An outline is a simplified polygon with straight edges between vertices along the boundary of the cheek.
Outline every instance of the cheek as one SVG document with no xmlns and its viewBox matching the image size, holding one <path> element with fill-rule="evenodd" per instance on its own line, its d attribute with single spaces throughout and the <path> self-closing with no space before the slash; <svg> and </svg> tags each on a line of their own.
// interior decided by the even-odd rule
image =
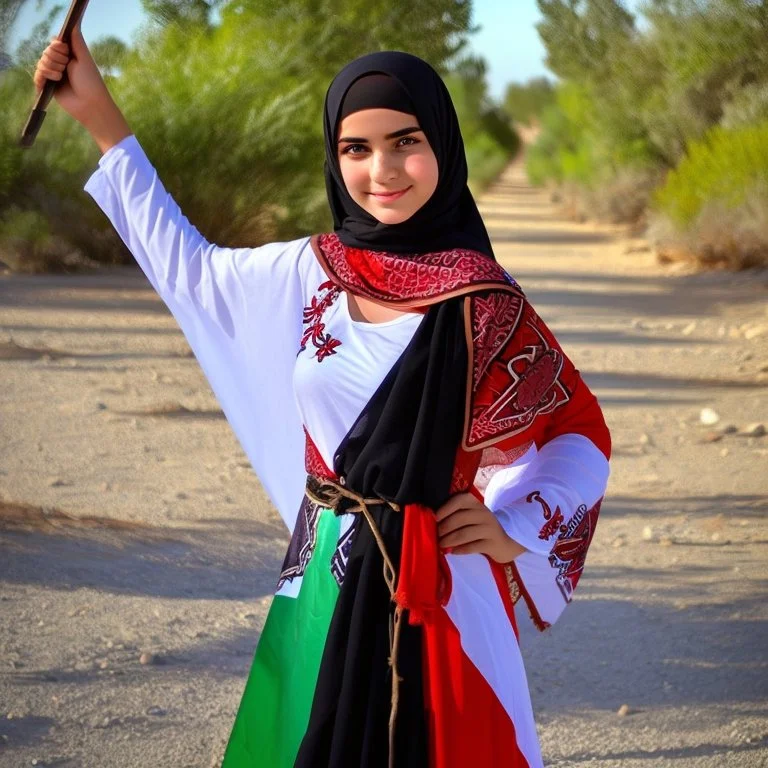
<svg viewBox="0 0 768 768">
<path fill-rule="evenodd" d="M 343 180 L 348 192 L 353 196 L 367 189 L 366 185 L 368 182 L 368 173 L 364 163 L 358 161 L 354 162 L 346 162 L 342 157 L 340 160 L 340 169 Z"/>
<path fill-rule="evenodd" d="M 438 178 L 438 171 L 437 162 L 434 154 L 414 154 L 407 158 L 405 164 L 405 170 L 408 176 L 421 187 L 425 194 L 430 194 L 436 189 Z"/>
</svg>

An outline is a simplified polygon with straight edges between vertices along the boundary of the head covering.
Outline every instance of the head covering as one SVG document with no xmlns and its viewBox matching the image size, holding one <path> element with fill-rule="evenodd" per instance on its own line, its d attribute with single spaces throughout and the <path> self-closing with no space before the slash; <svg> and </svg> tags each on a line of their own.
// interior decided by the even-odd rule
<svg viewBox="0 0 768 768">
<path fill-rule="evenodd" d="M 415 115 L 415 108 L 410 98 L 398 81 L 388 75 L 382 74 L 370 74 L 359 78 L 350 86 L 343 98 L 339 118 L 339 125 L 346 116 L 358 111 L 375 108 L 384 108 Z"/>
<path fill-rule="evenodd" d="M 343 244 L 355 248 L 405 254 L 421 254 L 458 248 L 474 250 L 493 258 L 491 243 L 479 212 L 467 184 L 467 166 L 464 148 L 457 117 L 446 86 L 432 67 L 420 58 L 403 52 L 389 51 L 370 54 L 352 61 L 333 80 L 326 95 L 324 119 L 326 187 L 336 233 Z M 339 166 L 337 144 L 338 127 L 343 117 L 355 111 L 371 108 L 389 108 L 414 114 L 436 156 L 439 176 L 437 186 L 431 198 L 409 219 L 399 224 L 383 224 L 356 203 L 346 189 Z"/>
</svg>

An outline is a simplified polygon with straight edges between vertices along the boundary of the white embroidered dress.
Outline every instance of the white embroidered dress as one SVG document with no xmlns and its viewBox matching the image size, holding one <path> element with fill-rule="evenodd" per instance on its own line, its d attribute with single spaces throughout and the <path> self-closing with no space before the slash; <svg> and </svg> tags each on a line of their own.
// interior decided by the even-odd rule
<svg viewBox="0 0 768 768">
<path fill-rule="evenodd" d="M 412 313 L 378 325 L 355 321 L 350 316 L 346 295 L 330 287 L 307 238 L 253 248 L 222 248 L 208 242 L 186 218 L 163 185 L 135 136 L 130 135 L 106 152 L 84 187 L 106 214 L 151 283 L 178 322 L 251 463 L 289 529 L 293 529 L 305 487 L 304 426 L 328 466 L 332 468 L 334 452 L 377 387 L 408 344 L 423 316 Z M 474 482 L 510 536 L 530 550 L 514 561 L 544 620 L 553 623 L 566 605 L 552 590 L 547 558 L 552 544 L 539 538 L 540 512 L 523 500 L 534 489 L 555 509 L 590 508 L 603 496 L 608 478 L 608 461 L 592 442 L 581 434 L 560 435 L 537 450 L 534 445 L 512 465 L 481 470 Z M 515 633 L 509 623 L 487 620 L 504 611 L 486 559 L 481 555 L 448 556 L 452 575 L 452 593 L 446 610 L 461 632 L 463 649 L 492 686 L 515 724 L 519 749 L 532 767 L 542 765 L 524 670 Z"/>
</svg>

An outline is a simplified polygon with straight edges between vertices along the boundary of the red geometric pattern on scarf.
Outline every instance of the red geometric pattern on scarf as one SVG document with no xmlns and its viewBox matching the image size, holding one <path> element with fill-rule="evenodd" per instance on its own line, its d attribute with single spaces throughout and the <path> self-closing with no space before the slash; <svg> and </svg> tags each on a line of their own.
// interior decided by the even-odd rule
<svg viewBox="0 0 768 768">
<path fill-rule="evenodd" d="M 358 249 L 345 246 L 335 233 L 318 235 L 318 245 L 334 274 L 344 286 L 365 297 L 387 301 L 411 299 L 432 299 L 446 293 L 475 284 L 488 283 L 515 284 L 500 265 L 480 252 L 464 249 L 455 249 L 411 256 Z"/>
<path fill-rule="evenodd" d="M 473 381 L 469 405 L 470 418 L 465 440 L 466 447 L 472 450 L 499 439 L 513 437 L 525 431 L 538 416 L 550 413 L 570 400 L 570 394 L 560 379 L 565 360 L 561 351 L 551 345 L 537 324 L 538 318 L 527 303 L 522 303 L 522 311 L 516 316 L 513 332 L 505 334 L 503 346 L 499 345 L 500 329 L 491 322 L 479 327 L 473 322 Z M 518 308 L 513 294 L 505 301 L 510 304 L 510 315 Z M 475 362 L 475 354 L 482 360 L 479 364 Z M 473 296 L 471 300 L 474 304 L 478 297 Z"/>
<path fill-rule="evenodd" d="M 421 300 L 427 303 L 456 291 L 467 292 L 471 343 L 470 352 L 472 383 L 467 394 L 468 421 L 464 438 L 464 448 L 472 452 L 524 432 L 538 416 L 548 414 L 569 401 L 571 395 L 560 380 L 565 358 L 559 348 L 553 347 L 538 326 L 540 322 L 518 286 L 500 265 L 478 252 L 460 249 L 409 256 L 346 247 L 335 233 L 318 235 L 317 245 L 334 279 L 354 293 L 384 301 Z M 453 486 L 468 479 L 467 472 L 456 467 Z"/>
<path fill-rule="evenodd" d="M 523 313 L 524 299 L 520 296 L 498 292 L 490 292 L 484 295 L 473 296 L 471 303 L 471 314 L 473 357 L 473 388 L 477 388 L 490 363 L 516 331 Z"/>
</svg>

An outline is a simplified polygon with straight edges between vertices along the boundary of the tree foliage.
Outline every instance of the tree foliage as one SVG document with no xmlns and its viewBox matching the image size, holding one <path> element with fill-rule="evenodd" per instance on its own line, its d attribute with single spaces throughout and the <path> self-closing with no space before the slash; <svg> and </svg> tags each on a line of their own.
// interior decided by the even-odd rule
<svg viewBox="0 0 768 768">
<path fill-rule="evenodd" d="M 467 159 L 471 172 L 471 184 L 476 190 L 496 177 L 509 159 L 519 148 L 519 137 L 512 127 L 508 115 L 489 98 L 487 82 L 487 65 L 483 59 L 476 56 L 466 56 L 459 61 L 445 79 L 458 116 L 466 149 Z"/>
<path fill-rule="evenodd" d="M 212 13 L 215 7 L 221 3 L 216 0 L 209 1 L 207 0 L 142 0 L 142 5 L 151 20 L 163 26 L 169 24 L 192 25 L 200 25 L 207 27 L 211 25 Z"/>
<path fill-rule="evenodd" d="M 722 139 L 708 155 L 697 148 L 708 137 L 722 137 L 717 128 L 740 131 L 755 141 L 748 129 L 768 118 L 768 3 L 761 0 L 647 0 L 640 8 L 645 23 L 639 24 L 619 0 L 536 0 L 543 17 L 538 29 L 547 51 L 547 65 L 560 78 L 555 107 L 545 111 L 539 145 L 529 152 L 529 171 L 539 181 L 580 184 L 586 196 L 616 196 L 615 180 L 631 169 L 642 178 L 662 179 L 680 167 L 689 168 L 687 161 L 692 152 L 698 152 L 697 170 L 711 162 L 710 182 L 732 164 L 743 163 L 744 156 L 735 145 L 730 152 Z M 653 196 L 649 187 L 645 203 L 675 211 L 670 198 L 683 192 L 681 184 L 673 184 L 665 195 Z M 723 184 L 731 187 L 741 177 L 723 178 Z M 715 184 L 710 184 L 702 194 L 714 194 Z M 689 190 L 685 192 L 687 202 L 693 199 Z M 684 176 L 690 182 L 690 169 Z"/>
<path fill-rule="evenodd" d="M 89 44 L 115 99 L 167 187 L 189 219 L 214 243 L 237 246 L 293 237 L 330 227 L 323 176 L 322 104 L 330 79 L 352 58 L 377 49 L 406 50 L 424 58 L 453 82 L 473 180 L 487 181 L 503 166 L 516 146 L 517 136 L 487 96 L 484 63 L 461 56 L 470 29 L 470 0 L 424 0 L 417 5 L 384 0 L 142 0 L 149 17 L 129 47 L 112 36 Z M 52 241 L 66 241 L 92 258 L 111 258 L 117 239 L 92 202 L 80 190 L 97 163 L 98 151 L 82 128 L 52 104 L 33 152 L 20 152 L 17 147 L 18 130 L 32 97 L 31 70 L 18 67 L 0 77 L 0 100 L 11 108 L 0 117 L 0 250 L 4 232 L 30 231 L 28 210 L 43 212 Z M 43 24 L 24 45 L 25 60 L 35 61 L 49 35 Z"/>
<path fill-rule="evenodd" d="M 598 78 L 609 76 L 623 43 L 631 39 L 634 32 L 634 18 L 618 0 L 536 0 L 543 19 L 536 27 L 547 52 L 546 65 L 557 76 L 564 79 Z"/>
<path fill-rule="evenodd" d="M 29 1 L 27 0 L 0 0 L 0 59 L 9 64 L 10 62 L 10 46 L 9 42 L 10 34 L 12 28 L 22 7 Z M 0 65 L 0 71 L 6 67 Z M 38 8 L 42 4 L 38 1 Z"/>
<path fill-rule="evenodd" d="M 516 123 L 529 125 L 535 122 L 539 122 L 545 110 L 555 102 L 555 87 L 551 81 L 544 77 L 530 79 L 526 84 L 512 83 L 508 85 L 505 93 L 503 106 L 506 112 Z"/>
</svg>

